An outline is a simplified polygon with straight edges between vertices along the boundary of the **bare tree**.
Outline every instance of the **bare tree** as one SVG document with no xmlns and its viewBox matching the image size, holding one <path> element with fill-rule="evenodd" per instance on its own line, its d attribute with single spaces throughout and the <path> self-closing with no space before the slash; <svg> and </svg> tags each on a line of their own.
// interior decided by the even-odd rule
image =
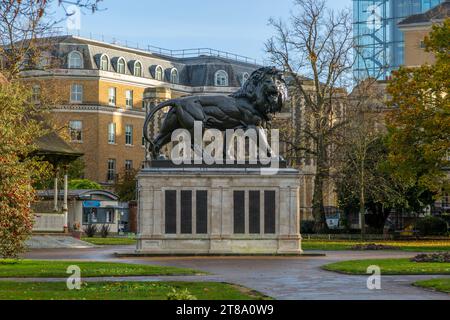
<svg viewBox="0 0 450 320">
<path fill-rule="evenodd" d="M 98 4 L 103 0 L 75 0 L 71 1 L 63 0 L 0 0 L 0 56 L 1 60 L 0 67 L 1 72 L 9 79 L 17 77 L 21 70 L 29 66 L 41 64 L 42 52 L 47 50 L 51 46 L 50 37 L 57 34 L 57 26 L 63 19 L 56 18 L 52 10 L 56 5 L 60 7 L 64 10 L 66 16 L 70 16 L 73 12 L 68 12 L 66 6 L 73 5 L 95 12 L 99 9 Z"/>
<path fill-rule="evenodd" d="M 353 51 L 351 10 L 331 11 L 327 9 L 325 0 L 294 0 L 294 8 L 288 24 L 281 20 L 271 19 L 269 23 L 275 30 L 275 36 L 267 41 L 266 48 L 270 61 L 286 72 L 291 80 L 291 93 L 295 103 L 300 104 L 302 122 L 300 143 L 292 147 L 301 152 L 306 157 L 312 157 L 315 163 L 314 188 L 312 206 L 316 231 L 322 231 L 327 229 L 324 207 L 323 190 L 330 171 L 330 151 L 335 140 L 336 133 L 342 125 L 341 101 L 346 95 L 344 88 L 348 87 L 352 79 Z"/>
</svg>

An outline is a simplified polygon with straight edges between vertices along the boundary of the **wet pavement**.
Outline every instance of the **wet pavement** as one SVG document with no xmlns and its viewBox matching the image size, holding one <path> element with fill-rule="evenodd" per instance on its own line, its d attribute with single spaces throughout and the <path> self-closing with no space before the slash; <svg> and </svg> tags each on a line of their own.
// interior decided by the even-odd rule
<svg viewBox="0 0 450 320">
<path fill-rule="evenodd" d="M 134 277 L 112 277 L 83 279 L 90 281 L 214 281 L 220 281 L 239 284 L 259 291 L 276 299 L 295 299 L 299 300 L 320 299 L 383 299 L 394 300 L 439 299 L 450 300 L 450 295 L 426 290 L 412 286 L 413 282 L 424 279 L 450 277 L 450 276 L 381 276 L 381 290 L 368 290 L 366 283 L 368 276 L 357 276 L 337 274 L 320 269 L 321 265 L 342 260 L 410 257 L 416 255 L 412 252 L 390 251 L 327 251 L 325 256 L 279 257 L 271 256 L 263 257 L 259 256 L 247 257 L 136 257 L 118 258 L 114 256 L 115 252 L 129 252 L 133 250 L 133 246 L 106 246 L 102 247 L 83 249 L 60 249 L 34 250 L 26 254 L 24 258 L 44 259 L 107 261 L 183 267 L 209 272 L 209 275 L 195 276 Z M 27 279 L 26 281 L 38 281 L 43 279 Z M 53 279 L 54 282 L 62 279 Z"/>
</svg>

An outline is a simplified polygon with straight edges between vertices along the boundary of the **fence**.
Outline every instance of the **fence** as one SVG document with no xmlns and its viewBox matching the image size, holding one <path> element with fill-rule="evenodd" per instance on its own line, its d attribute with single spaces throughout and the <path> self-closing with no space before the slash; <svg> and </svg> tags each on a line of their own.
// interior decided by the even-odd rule
<svg viewBox="0 0 450 320">
<path fill-rule="evenodd" d="M 64 231 L 64 214 L 60 213 L 35 213 L 35 219 L 33 227 L 33 232 L 60 232 Z"/>
</svg>

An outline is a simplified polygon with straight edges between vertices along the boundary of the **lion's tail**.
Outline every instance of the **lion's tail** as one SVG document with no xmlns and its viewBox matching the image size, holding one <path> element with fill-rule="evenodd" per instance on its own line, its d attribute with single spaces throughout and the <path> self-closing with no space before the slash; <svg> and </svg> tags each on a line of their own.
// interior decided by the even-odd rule
<svg viewBox="0 0 450 320">
<path fill-rule="evenodd" d="M 143 133 L 145 140 L 149 142 L 153 149 L 153 143 L 151 139 L 148 135 L 148 126 L 150 122 L 154 117 L 157 112 L 162 109 L 169 106 L 173 106 L 176 104 L 174 99 L 172 99 L 161 103 L 152 109 L 146 117 L 143 128 Z"/>
</svg>

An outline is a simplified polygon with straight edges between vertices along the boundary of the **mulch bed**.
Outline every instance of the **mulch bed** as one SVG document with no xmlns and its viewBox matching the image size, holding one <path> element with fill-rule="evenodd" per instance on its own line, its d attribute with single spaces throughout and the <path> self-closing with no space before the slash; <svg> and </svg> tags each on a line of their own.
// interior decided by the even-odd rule
<svg viewBox="0 0 450 320">
<path fill-rule="evenodd" d="M 351 247 L 351 250 L 398 250 L 399 248 L 394 246 L 371 243 L 368 243 L 370 244 L 358 244 Z"/>
<path fill-rule="evenodd" d="M 413 262 L 433 262 L 450 263 L 450 252 L 442 252 L 444 253 L 439 253 L 421 254 L 417 255 L 410 260 Z"/>
</svg>

